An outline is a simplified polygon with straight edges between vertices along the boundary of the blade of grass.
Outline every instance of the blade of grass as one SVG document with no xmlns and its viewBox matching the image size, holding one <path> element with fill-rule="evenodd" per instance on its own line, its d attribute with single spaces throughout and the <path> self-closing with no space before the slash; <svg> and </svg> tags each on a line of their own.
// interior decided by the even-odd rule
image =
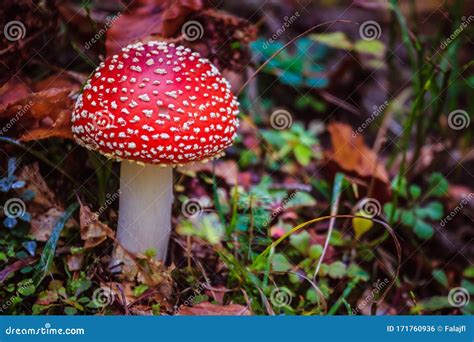
<svg viewBox="0 0 474 342">
<path fill-rule="evenodd" d="M 72 215 L 79 206 L 78 202 L 70 205 L 57 221 L 54 227 L 48 240 L 45 245 L 39 262 L 37 266 L 35 267 L 37 272 L 34 277 L 36 285 L 37 286 L 41 283 L 49 271 L 51 264 L 55 254 L 56 249 L 60 234 L 66 223 Z"/>
</svg>

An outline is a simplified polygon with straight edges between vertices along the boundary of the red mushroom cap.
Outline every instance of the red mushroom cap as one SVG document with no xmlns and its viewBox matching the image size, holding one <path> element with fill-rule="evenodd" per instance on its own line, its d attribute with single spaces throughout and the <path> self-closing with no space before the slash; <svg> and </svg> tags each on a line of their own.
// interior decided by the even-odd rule
<svg viewBox="0 0 474 342">
<path fill-rule="evenodd" d="M 175 165 L 219 157 L 224 149 L 230 146 L 236 136 L 238 103 L 231 91 L 229 82 L 222 77 L 216 67 L 197 53 L 187 48 L 170 43 L 152 41 L 145 44 L 141 43 L 130 45 L 123 49 L 120 54 L 110 57 L 97 68 L 84 87 L 84 91 L 78 98 L 72 118 L 72 130 L 75 140 L 86 148 L 97 151 L 113 159 L 125 159 L 146 163 Z"/>
</svg>

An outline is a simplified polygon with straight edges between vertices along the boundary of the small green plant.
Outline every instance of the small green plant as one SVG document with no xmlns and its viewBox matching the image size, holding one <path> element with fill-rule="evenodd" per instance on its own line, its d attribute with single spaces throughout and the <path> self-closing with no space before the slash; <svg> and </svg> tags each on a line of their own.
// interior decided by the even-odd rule
<svg viewBox="0 0 474 342">
<path fill-rule="evenodd" d="M 401 222 L 404 225 L 412 228 L 414 233 L 421 239 L 429 239 L 433 234 L 433 228 L 429 221 L 440 220 L 443 216 L 443 204 L 434 199 L 444 196 L 448 189 L 448 183 L 442 174 L 435 172 L 429 177 L 427 190 L 423 193 L 422 188 L 418 185 L 414 184 L 408 185 L 405 177 L 401 179 L 397 178 L 391 183 L 394 191 L 398 196 L 406 201 L 406 205 L 403 207 L 395 208 L 392 202 L 384 204 L 384 211 L 387 217 L 391 219 L 391 223 Z"/>
<path fill-rule="evenodd" d="M 313 151 L 313 147 L 318 143 L 318 140 L 313 133 L 305 129 L 301 123 L 295 123 L 286 130 L 282 131 L 274 130 L 265 130 L 261 133 L 266 140 L 277 152 L 277 159 L 281 160 L 292 154 L 298 163 L 303 166 L 307 166 L 313 159 L 317 159 L 321 157 L 320 154 Z"/>
</svg>

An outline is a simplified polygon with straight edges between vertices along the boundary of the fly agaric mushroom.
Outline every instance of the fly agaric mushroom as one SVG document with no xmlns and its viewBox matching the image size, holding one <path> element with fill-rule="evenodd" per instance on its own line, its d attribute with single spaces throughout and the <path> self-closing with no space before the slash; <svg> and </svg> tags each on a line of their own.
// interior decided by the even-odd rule
<svg viewBox="0 0 474 342">
<path fill-rule="evenodd" d="M 119 214 L 117 237 L 120 244 L 127 250 L 134 253 L 141 253 L 154 248 L 158 260 L 165 260 L 171 227 L 171 209 L 173 197 L 173 167 L 195 162 L 218 158 L 223 154 L 223 150 L 230 146 L 236 136 L 238 103 L 231 91 L 229 82 L 222 77 L 216 67 L 197 53 L 187 48 L 170 43 L 153 41 L 146 43 L 136 43 L 123 48 L 120 53 L 109 58 L 98 67 L 85 85 L 83 93 L 78 97 L 72 119 L 72 130 L 75 140 L 82 146 L 99 152 L 108 157 L 121 162 Z"/>
</svg>

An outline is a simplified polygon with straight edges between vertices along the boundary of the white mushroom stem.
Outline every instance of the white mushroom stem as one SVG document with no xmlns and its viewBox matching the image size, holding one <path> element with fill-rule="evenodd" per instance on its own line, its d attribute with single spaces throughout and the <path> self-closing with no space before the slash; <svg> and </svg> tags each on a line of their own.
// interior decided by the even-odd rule
<svg viewBox="0 0 474 342">
<path fill-rule="evenodd" d="M 173 198 L 173 169 L 169 167 L 164 167 L 149 164 L 144 166 L 128 161 L 122 161 L 121 165 L 120 186 L 119 215 L 117 237 L 120 244 L 127 250 L 133 253 L 142 253 L 151 249 L 155 251 L 157 260 L 165 260 L 171 229 L 171 210 Z"/>
</svg>

